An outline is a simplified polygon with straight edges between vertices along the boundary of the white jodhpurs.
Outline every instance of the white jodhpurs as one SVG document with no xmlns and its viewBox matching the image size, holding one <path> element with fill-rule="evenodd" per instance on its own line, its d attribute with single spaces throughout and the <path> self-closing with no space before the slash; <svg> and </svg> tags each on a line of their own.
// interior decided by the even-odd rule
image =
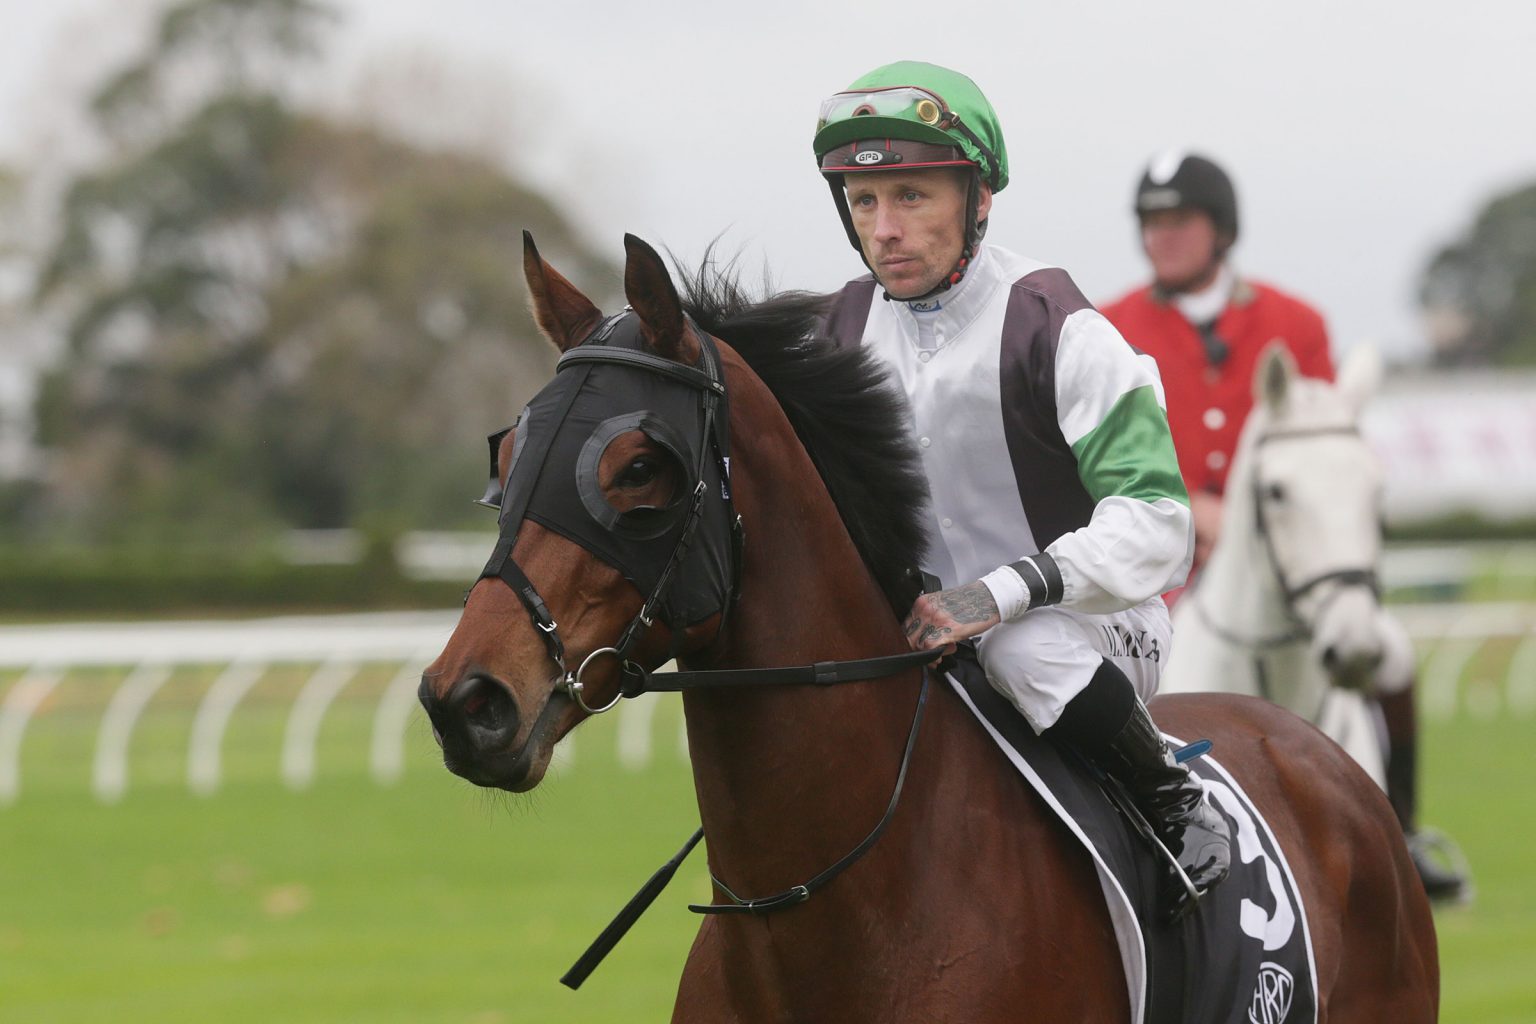
<svg viewBox="0 0 1536 1024">
<path fill-rule="evenodd" d="M 978 640 L 978 658 L 992 686 L 1014 703 L 1038 734 L 1055 724 L 1068 702 L 1084 689 L 1104 659 L 1124 672 L 1144 702 L 1154 694 L 1169 653 L 1172 632 L 1167 607 L 1159 596 L 1132 608 L 1111 614 L 1088 614 L 1050 606 L 1029 611 L 1016 621 L 1002 623 L 985 632 Z"/>
</svg>

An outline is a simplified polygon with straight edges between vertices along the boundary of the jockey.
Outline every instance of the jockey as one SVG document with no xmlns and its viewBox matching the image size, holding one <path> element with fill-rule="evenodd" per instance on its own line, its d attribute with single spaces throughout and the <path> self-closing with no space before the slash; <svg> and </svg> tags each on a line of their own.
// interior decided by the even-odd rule
<svg viewBox="0 0 1536 1024">
<path fill-rule="evenodd" d="M 1228 254 L 1238 237 L 1239 220 L 1234 186 L 1225 171 L 1208 157 L 1175 151 L 1153 158 L 1136 187 L 1134 203 L 1143 249 L 1152 270 L 1152 280 L 1104 307 L 1102 312 L 1133 345 L 1157 360 L 1166 394 L 1168 418 L 1190 500 L 1196 534 L 1195 573 L 1205 561 L 1219 536 L 1226 480 L 1240 432 L 1254 402 L 1253 379 L 1260 354 L 1274 340 L 1287 346 L 1303 376 L 1333 380 L 1328 336 L 1321 316 L 1309 305 L 1270 286 L 1237 275 Z M 1460 874 L 1434 862 L 1416 827 L 1416 767 L 1417 729 L 1413 695 L 1414 670 L 1410 653 L 1387 660 L 1378 676 L 1377 698 L 1387 723 L 1387 793 L 1407 835 L 1420 874 L 1431 897 L 1459 896 L 1467 882 Z M 1398 649 L 1410 650 L 1401 628 L 1390 616 L 1384 626 Z"/>
<path fill-rule="evenodd" d="M 1067 744 L 1124 782 L 1199 892 L 1218 884 L 1230 869 L 1230 838 L 1225 820 L 1205 801 L 1203 788 L 1173 756 L 1142 703 L 1155 691 L 1170 639 L 1169 614 L 1159 594 L 1184 580 L 1191 552 L 1191 516 L 1167 426 L 1155 364 L 1137 355 L 1083 297 L 1066 272 L 983 242 L 995 194 L 1009 182 L 1006 152 L 996 113 L 973 82 L 961 74 L 929 64 L 905 61 L 876 69 L 823 103 L 813 147 L 850 241 L 871 272 L 840 291 L 828 314 L 827 329 L 843 344 L 860 344 L 887 364 L 911 402 L 913 433 L 931 486 L 930 558 L 945 589 L 917 600 L 904 626 L 913 649 L 939 649 L 973 636 L 987 677 L 1040 733 Z M 1175 915 L 1192 905 L 1181 895 Z"/>
</svg>

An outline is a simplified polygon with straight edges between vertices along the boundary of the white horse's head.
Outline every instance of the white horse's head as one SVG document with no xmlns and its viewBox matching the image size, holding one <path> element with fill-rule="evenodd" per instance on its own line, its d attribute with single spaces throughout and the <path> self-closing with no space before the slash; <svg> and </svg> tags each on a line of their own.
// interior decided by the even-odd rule
<svg viewBox="0 0 1536 1024">
<path fill-rule="evenodd" d="M 1227 496 L 1222 534 L 1233 537 L 1251 534 L 1264 563 L 1254 571 L 1271 574 L 1287 612 L 1310 635 L 1313 654 L 1336 685 L 1366 686 L 1387 651 L 1380 624 L 1377 574 L 1379 564 L 1381 467 L 1357 429 L 1360 411 L 1378 383 L 1381 362 L 1373 349 L 1357 348 L 1347 358 L 1335 383 L 1300 377 L 1288 351 L 1276 343 L 1261 356 L 1254 383 L 1257 401 L 1242 433 Z"/>
</svg>

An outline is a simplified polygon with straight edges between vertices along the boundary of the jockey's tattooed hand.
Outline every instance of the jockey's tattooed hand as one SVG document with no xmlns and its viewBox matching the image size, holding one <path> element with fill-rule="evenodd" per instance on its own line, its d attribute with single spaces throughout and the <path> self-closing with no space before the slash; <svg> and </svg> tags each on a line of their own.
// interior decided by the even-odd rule
<svg viewBox="0 0 1536 1024">
<path fill-rule="evenodd" d="M 979 634 L 999 622 L 999 612 L 989 590 L 978 580 L 963 586 L 920 596 L 914 604 L 904 624 L 904 630 L 910 646 L 915 650 L 940 648 Z"/>
<path fill-rule="evenodd" d="M 954 631 L 948 627 L 940 627 L 929 624 L 923 624 L 914 620 L 908 622 L 907 633 L 914 649 L 925 649 L 935 647 L 947 642 L 946 638 Z"/>
<path fill-rule="evenodd" d="M 933 595 L 940 609 L 958 623 L 971 624 L 997 619 L 999 611 L 989 589 L 979 580 L 961 587 L 943 591 Z"/>
</svg>

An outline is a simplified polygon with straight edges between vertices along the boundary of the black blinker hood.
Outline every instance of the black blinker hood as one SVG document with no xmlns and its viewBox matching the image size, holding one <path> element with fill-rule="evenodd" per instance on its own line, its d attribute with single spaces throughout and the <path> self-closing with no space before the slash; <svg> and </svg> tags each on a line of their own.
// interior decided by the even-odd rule
<svg viewBox="0 0 1536 1024">
<path fill-rule="evenodd" d="M 698 367 L 689 367 L 655 354 L 643 342 L 639 317 L 627 310 L 604 321 L 584 341 L 561 356 L 555 377 L 531 401 L 519 418 L 513 458 L 503 496 L 496 496 L 496 453 L 505 431 L 491 437 L 493 484 L 482 502 L 500 504 L 500 539 L 480 578 L 501 577 L 517 590 L 526 582 L 509 557 L 524 519 L 530 520 L 573 541 L 616 569 L 655 605 L 654 612 L 674 632 L 728 610 L 733 584 L 732 511 L 728 475 L 728 409 L 718 353 L 709 334 L 695 330 L 702 346 Z M 619 512 L 607 503 L 597 477 L 598 463 L 609 442 L 631 430 L 641 430 L 676 462 L 679 490 L 664 507 Z"/>
</svg>

